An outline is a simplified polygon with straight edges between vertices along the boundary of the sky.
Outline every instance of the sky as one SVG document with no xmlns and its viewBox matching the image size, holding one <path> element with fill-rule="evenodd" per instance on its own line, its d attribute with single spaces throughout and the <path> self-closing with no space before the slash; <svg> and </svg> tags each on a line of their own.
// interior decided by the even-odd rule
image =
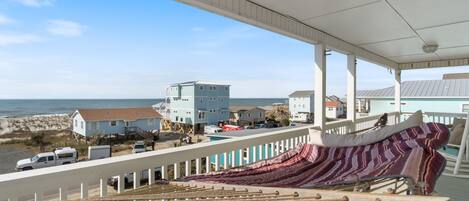
<svg viewBox="0 0 469 201">
<path fill-rule="evenodd" d="M 0 0 L 0 99 L 67 99 L 116 98 L 159 98 L 164 97 L 165 88 L 172 83 L 194 80 L 212 81 L 231 85 L 231 98 L 285 98 L 294 90 L 306 90 L 314 88 L 314 48 L 309 44 L 211 13 L 171 0 L 123 0 L 119 1 L 103 0 Z M 385 68 L 359 60 L 357 66 L 357 89 L 376 89 L 392 86 L 394 76 Z M 346 89 L 346 57 L 339 53 L 333 52 L 327 58 L 327 94 L 344 97 Z M 456 72 L 469 72 L 469 67 L 406 71 L 402 73 L 402 80 L 441 79 L 443 73 Z"/>
</svg>

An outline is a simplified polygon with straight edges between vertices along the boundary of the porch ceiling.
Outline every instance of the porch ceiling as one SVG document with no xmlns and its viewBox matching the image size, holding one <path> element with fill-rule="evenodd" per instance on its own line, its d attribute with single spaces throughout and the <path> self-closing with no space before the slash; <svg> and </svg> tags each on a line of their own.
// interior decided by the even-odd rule
<svg viewBox="0 0 469 201">
<path fill-rule="evenodd" d="M 351 52 L 364 59 L 385 66 L 393 68 L 397 66 L 402 69 L 469 65 L 469 11 L 469 0 L 454 0 L 450 1 L 442 0 L 361 0 L 348 1 L 338 0 L 204 0 L 178 0 L 196 6 L 280 33 L 309 42 L 315 43 L 320 41 L 326 43 L 329 48 L 347 53 Z M 297 30 L 289 28 L 275 27 L 274 21 L 283 19 L 266 16 L 269 11 L 277 15 L 293 19 L 283 21 L 291 26 L 295 23 L 300 23 L 313 30 L 313 36 L 309 41 L 297 36 Z M 425 53 L 421 48 L 426 44 L 435 44 L 439 46 L 435 53 Z M 334 39 L 329 41 L 320 37 L 314 37 L 314 31 L 320 32 Z M 352 44 L 353 48 L 347 46 Z"/>
</svg>

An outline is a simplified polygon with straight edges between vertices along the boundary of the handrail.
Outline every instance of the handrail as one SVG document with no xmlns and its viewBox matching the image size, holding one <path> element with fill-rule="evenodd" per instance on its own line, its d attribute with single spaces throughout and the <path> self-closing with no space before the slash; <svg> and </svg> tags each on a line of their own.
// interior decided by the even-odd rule
<svg viewBox="0 0 469 201">
<path fill-rule="evenodd" d="M 33 193 L 41 193 L 48 190 L 55 189 L 64 188 L 81 183 L 86 183 L 95 181 L 99 179 L 106 179 L 113 176 L 125 174 L 131 172 L 138 172 L 145 169 L 152 169 L 158 167 L 209 156 L 216 154 L 222 154 L 249 147 L 282 141 L 286 139 L 286 144 L 290 143 L 290 139 L 297 137 L 305 137 L 309 134 L 307 129 L 313 127 L 312 125 L 290 128 L 254 135 L 218 141 L 214 141 L 210 143 L 203 143 L 148 152 L 121 156 L 66 165 L 0 175 L 0 200 L 15 198 L 22 195 L 27 195 Z M 47 183 L 46 186 L 41 184 Z"/>
</svg>

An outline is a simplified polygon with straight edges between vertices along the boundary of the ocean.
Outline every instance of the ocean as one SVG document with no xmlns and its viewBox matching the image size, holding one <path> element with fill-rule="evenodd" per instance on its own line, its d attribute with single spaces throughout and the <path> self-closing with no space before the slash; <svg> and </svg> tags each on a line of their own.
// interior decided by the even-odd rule
<svg viewBox="0 0 469 201">
<path fill-rule="evenodd" d="M 0 117 L 16 117 L 36 115 L 59 114 L 69 114 L 79 108 L 114 108 L 137 107 L 148 107 L 159 102 L 163 101 L 163 99 L 58 99 L 44 100 L 46 99 L 34 100 L 23 99 L 21 100 L 0 100 Z M 230 98 L 230 105 L 249 105 L 262 106 L 271 105 L 274 103 L 287 103 L 289 99 L 283 98 Z"/>
</svg>

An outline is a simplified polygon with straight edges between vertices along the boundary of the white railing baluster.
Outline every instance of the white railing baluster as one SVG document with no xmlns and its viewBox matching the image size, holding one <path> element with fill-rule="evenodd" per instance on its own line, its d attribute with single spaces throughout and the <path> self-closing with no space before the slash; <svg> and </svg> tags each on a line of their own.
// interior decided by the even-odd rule
<svg viewBox="0 0 469 201">
<path fill-rule="evenodd" d="M 258 145 L 256 145 L 252 147 L 252 154 L 253 152 L 252 157 L 252 163 L 255 163 L 257 160 L 258 152 L 258 148 L 257 150 Z"/>
<path fill-rule="evenodd" d="M 35 192 L 34 195 L 34 201 L 43 201 L 43 192 Z"/>
<path fill-rule="evenodd" d="M 264 155 L 263 157 L 265 150 L 264 152 L 263 144 L 262 144 L 260 145 L 259 146 L 259 150 L 258 151 L 259 155 L 258 159 L 259 161 L 264 159 Z"/>
<path fill-rule="evenodd" d="M 236 167 L 236 151 L 232 150 L 234 151 L 231 151 L 231 167 L 234 167 L 232 168 Z"/>
<path fill-rule="evenodd" d="M 80 198 L 83 199 L 88 198 L 88 183 L 86 182 L 81 182 L 80 187 Z"/>
<path fill-rule="evenodd" d="M 62 187 L 60 188 L 59 189 L 59 201 L 63 201 L 67 200 L 67 189 L 66 187 Z M 106 191 L 107 189 L 107 183 L 106 185 Z"/>
<path fill-rule="evenodd" d="M 168 178 L 168 176 L 167 165 L 162 165 L 161 168 L 161 178 L 167 180 Z"/>
<path fill-rule="evenodd" d="M 133 174 L 133 188 L 136 189 L 140 187 L 140 184 L 142 171 L 134 171 Z"/>
<path fill-rule="evenodd" d="M 192 161 L 190 160 L 186 160 L 185 163 L 185 175 L 186 177 L 191 175 L 191 165 Z"/>
<path fill-rule="evenodd" d="M 196 158 L 196 174 L 198 175 L 202 173 L 202 165 L 201 158 Z"/>
<path fill-rule="evenodd" d="M 174 176 L 174 180 L 178 179 L 179 177 L 180 179 L 180 164 L 178 161 L 176 164 L 175 162 L 173 166 L 174 168 L 174 172 L 173 170 Z"/>
<path fill-rule="evenodd" d="M 224 152 L 223 155 L 223 169 L 225 169 L 225 170 L 229 168 L 229 164 L 228 163 L 229 159 L 228 156 L 228 152 Z"/>
<path fill-rule="evenodd" d="M 244 164 L 243 160 L 244 162 L 244 149 L 239 149 L 238 153 L 239 151 L 239 166 L 243 166 Z"/>
<path fill-rule="evenodd" d="M 246 164 L 250 164 L 252 160 L 251 155 L 252 154 L 251 151 L 252 149 L 249 147 L 247 147 L 246 150 L 247 157 L 246 158 Z"/>
<path fill-rule="evenodd" d="M 212 157 L 208 156 L 206 158 L 206 171 L 204 172 L 208 173 L 211 172 L 211 160 L 210 162 L 211 159 L 210 158 Z"/>
<path fill-rule="evenodd" d="M 121 174 L 117 176 L 117 193 L 119 194 L 124 192 L 125 188 L 125 176 Z"/>
<path fill-rule="evenodd" d="M 276 155 L 280 155 L 281 151 L 282 152 L 280 147 L 282 146 L 283 148 L 283 144 L 282 141 L 277 141 L 276 144 Z"/>
<path fill-rule="evenodd" d="M 215 171 L 219 171 L 220 169 L 220 154 L 215 154 L 215 160 L 214 158 L 215 167 Z"/>
<path fill-rule="evenodd" d="M 100 178 L 99 183 L 99 189 L 100 195 L 99 195 L 101 198 L 107 196 L 107 179 L 105 178 Z M 63 200 L 62 199 L 58 199 L 61 201 L 66 200 L 67 200 L 66 193 L 67 193 L 67 189 L 62 187 L 60 193 L 61 191 L 60 197 L 63 197 Z M 149 184 L 151 184 L 150 182 Z M 64 193 L 66 194 L 63 194 Z"/>
<path fill-rule="evenodd" d="M 269 148 L 270 144 L 264 144 L 264 159 L 269 159 Z"/>
<path fill-rule="evenodd" d="M 270 158 L 273 158 L 275 155 L 275 148 L 276 144 L 275 146 L 276 141 L 275 143 L 270 143 Z"/>
<path fill-rule="evenodd" d="M 155 183 L 155 172 L 154 168 L 149 168 L 147 169 L 148 175 L 148 185 L 151 185 Z"/>
</svg>

